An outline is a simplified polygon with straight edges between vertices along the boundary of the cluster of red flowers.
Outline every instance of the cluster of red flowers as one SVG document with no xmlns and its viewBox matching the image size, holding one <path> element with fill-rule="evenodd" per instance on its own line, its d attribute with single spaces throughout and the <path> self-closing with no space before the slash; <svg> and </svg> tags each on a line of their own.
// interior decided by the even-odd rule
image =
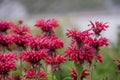
<svg viewBox="0 0 120 80">
<path fill-rule="evenodd" d="M 17 60 L 17 56 L 16 53 L 12 52 L 8 52 L 6 53 L 0 53 L 0 75 L 7 76 L 9 74 L 10 70 L 15 70 L 16 69 L 15 60 Z"/>
<path fill-rule="evenodd" d="M 50 32 L 53 28 L 55 28 L 59 26 L 58 21 L 54 19 L 50 19 L 45 21 L 46 20 L 41 19 L 40 21 L 39 19 L 35 25 L 37 27 L 41 28 L 42 30 L 46 32 Z"/>
<path fill-rule="evenodd" d="M 44 59 L 47 55 L 46 52 L 46 50 L 35 51 L 33 50 L 31 51 L 25 51 L 21 53 L 21 55 L 22 53 L 21 58 L 26 61 L 31 63 L 32 65 L 37 64 L 39 64 L 40 60 Z"/>
<path fill-rule="evenodd" d="M 94 59 L 100 62 L 102 62 L 102 56 L 100 53 L 100 47 L 109 45 L 107 39 L 102 37 L 100 33 L 108 27 L 107 23 L 97 22 L 94 23 L 90 21 L 90 24 L 91 28 L 82 32 L 74 30 L 68 30 L 67 34 L 66 32 L 67 37 L 68 37 L 72 38 L 70 46 L 65 50 L 65 55 L 57 55 L 57 54 L 56 50 L 64 47 L 64 44 L 62 40 L 58 38 L 59 37 L 55 34 L 53 29 L 59 26 L 58 21 L 54 19 L 45 20 L 41 19 L 42 20 L 37 21 L 35 25 L 37 27 L 41 29 L 42 30 L 42 34 L 41 35 L 33 36 L 31 33 L 29 28 L 25 26 L 24 26 L 22 21 L 19 21 L 19 24 L 16 25 L 11 22 L 6 22 L 0 21 L 0 49 L 3 50 L 4 53 L 0 53 L 0 76 L 1 74 L 2 78 L 0 78 L 2 80 L 4 76 L 9 75 L 10 70 L 15 70 L 16 68 L 15 64 L 15 60 L 17 60 L 17 56 L 16 53 L 12 52 L 5 53 L 6 49 L 12 51 L 11 46 L 17 45 L 15 46 L 19 49 L 20 49 L 18 53 L 20 53 L 19 58 L 21 62 L 22 60 L 28 62 L 30 66 L 26 66 L 31 69 L 29 69 L 26 71 L 25 72 L 25 79 L 44 79 L 46 80 L 46 72 L 44 68 L 41 67 L 44 67 L 47 63 L 47 65 L 51 65 L 51 67 L 53 71 L 53 73 L 60 70 L 60 64 L 64 63 L 64 61 L 68 59 L 73 61 L 78 64 L 84 64 L 85 62 L 89 63 L 90 66 L 91 64 Z M 87 76 L 90 75 L 87 71 L 86 69 L 83 69 L 80 76 L 77 75 L 76 69 L 73 68 L 71 72 L 71 78 L 75 79 L 73 80 L 78 80 L 78 76 L 81 80 Z M 9 80 L 13 80 L 13 77 L 9 78 L 7 77 Z M 20 75 L 19 78 L 20 79 L 21 79 Z M 44 61 L 45 63 L 45 64 L 43 64 Z"/>
<path fill-rule="evenodd" d="M 36 71 L 36 73 L 33 69 L 29 69 L 25 75 L 26 80 L 27 79 L 31 79 L 38 78 L 45 79 L 46 80 L 47 75 L 46 74 L 44 71 Z"/>
<path fill-rule="evenodd" d="M 96 60 L 100 62 L 102 62 L 102 55 L 100 53 L 100 47 L 105 46 L 109 45 L 108 44 L 108 43 L 107 39 L 102 37 L 102 36 L 99 34 L 109 26 L 105 24 L 107 23 L 97 22 L 96 21 L 94 25 L 94 23 L 90 21 L 91 24 L 88 26 L 91 26 L 91 28 L 82 32 L 74 30 L 68 30 L 68 32 L 66 34 L 67 36 L 72 38 L 70 47 L 67 48 L 65 52 L 67 54 L 64 56 L 68 56 L 70 60 L 72 60 L 76 62 L 78 64 L 84 64 L 82 63 L 87 62 L 91 65 L 93 60 L 95 59 Z M 81 77 L 83 78 L 87 76 L 88 75 Z M 73 79 L 76 80 L 76 78 Z"/>
<path fill-rule="evenodd" d="M 5 22 L 7 21 L 3 22 L 5 21 L 0 21 L 0 32 L 6 32 L 9 28 L 10 30 L 11 25 L 12 27 L 12 22 Z"/>
<path fill-rule="evenodd" d="M 78 77 L 80 77 L 80 80 L 84 80 L 82 79 L 85 78 L 85 77 L 90 75 L 90 73 L 88 73 L 86 69 L 82 71 L 81 75 L 82 74 L 81 76 L 78 76 L 76 71 L 73 67 L 72 70 L 69 72 L 71 72 L 71 76 L 74 80 L 78 80 Z"/>
</svg>

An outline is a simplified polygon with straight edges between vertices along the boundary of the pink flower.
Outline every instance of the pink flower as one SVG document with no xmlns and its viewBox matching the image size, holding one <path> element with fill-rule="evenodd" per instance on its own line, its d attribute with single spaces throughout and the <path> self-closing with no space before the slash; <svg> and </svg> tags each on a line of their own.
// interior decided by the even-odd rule
<svg viewBox="0 0 120 80">
<path fill-rule="evenodd" d="M 51 56 L 46 57 L 46 63 L 50 65 L 52 65 L 52 66 L 54 70 L 55 71 L 59 71 L 60 69 L 60 64 L 64 62 L 65 61 L 65 57 L 64 57 L 60 55 L 56 55 L 58 56 L 54 56 L 50 57 Z"/>
<path fill-rule="evenodd" d="M 83 69 L 81 76 L 81 80 L 83 80 L 83 78 L 85 78 L 91 74 L 89 73 L 88 73 L 86 69 L 84 71 Z"/>
<path fill-rule="evenodd" d="M 65 58 L 63 56 L 59 55 L 55 56 L 57 57 L 52 56 L 54 57 L 47 56 L 49 57 L 46 57 L 46 63 L 49 64 L 54 65 L 63 63 L 65 60 Z"/>
<path fill-rule="evenodd" d="M 10 28 L 12 24 L 12 22 L 2 21 L 0 21 L 0 32 L 6 32 L 9 28 L 10 30 Z"/>
<path fill-rule="evenodd" d="M 21 47 L 25 49 L 25 47 L 29 46 L 28 42 L 29 43 L 31 41 L 32 37 L 30 34 L 23 35 L 19 35 L 15 34 L 14 37 L 14 43 L 19 47 Z"/>
<path fill-rule="evenodd" d="M 35 78 L 46 79 L 46 75 L 47 76 L 45 72 L 43 71 L 38 72 L 40 71 L 34 71 L 33 69 L 29 69 L 25 75 L 25 78 L 30 79 Z"/>
<path fill-rule="evenodd" d="M 23 60 L 28 62 L 34 65 L 35 64 L 37 64 L 43 59 L 47 56 L 46 51 L 46 50 L 37 51 L 31 50 L 33 51 L 25 51 L 20 54 L 22 54 L 21 57 Z"/>
<path fill-rule="evenodd" d="M 43 48 L 50 49 L 55 49 L 62 48 L 64 46 L 63 41 L 59 39 L 56 35 L 51 35 L 49 36 L 43 36 L 40 41 L 40 42 L 43 47 Z"/>
<path fill-rule="evenodd" d="M 46 79 L 47 76 L 45 72 L 44 71 L 40 71 L 39 75 L 41 79 Z"/>
<path fill-rule="evenodd" d="M 35 25 L 37 27 L 41 28 L 42 30 L 43 31 L 48 32 L 55 28 L 59 26 L 58 21 L 54 19 L 45 20 L 41 19 L 42 20 L 38 20 Z"/>
<path fill-rule="evenodd" d="M 10 71 L 11 70 L 15 70 L 16 68 L 15 64 L 15 60 L 17 60 L 17 55 L 13 52 L 10 52 L 6 53 L 2 54 L 4 53 L 0 53 L 0 75 L 6 76 L 6 74 L 7 76 Z"/>
<path fill-rule="evenodd" d="M 73 78 L 73 80 L 77 80 L 78 77 L 75 69 L 73 67 L 71 71 L 70 70 L 71 74 L 71 78 Z"/>
<path fill-rule="evenodd" d="M 71 38 L 76 39 L 83 40 L 91 34 L 89 31 L 90 30 L 86 30 L 82 32 L 75 30 L 68 30 L 66 34 L 67 37 L 73 37 Z"/>
<path fill-rule="evenodd" d="M 102 57 L 101 53 L 98 53 L 97 58 L 97 62 L 98 60 L 101 64 L 102 62 Z"/>
<path fill-rule="evenodd" d="M 100 35 L 101 31 L 106 30 L 107 27 L 108 29 L 108 27 L 107 23 L 104 23 L 96 21 L 94 24 L 91 20 L 89 26 L 91 26 L 91 28 L 96 35 Z"/>
<path fill-rule="evenodd" d="M 28 27 L 24 26 L 17 25 L 13 25 L 11 28 L 11 32 L 16 33 L 14 34 L 24 35 L 28 33 L 30 33 L 30 29 Z"/>
<path fill-rule="evenodd" d="M 14 34 L 7 34 L 9 35 L 4 34 L 0 34 L 0 45 L 1 45 L 5 47 L 9 47 L 7 46 L 14 43 Z"/>
</svg>

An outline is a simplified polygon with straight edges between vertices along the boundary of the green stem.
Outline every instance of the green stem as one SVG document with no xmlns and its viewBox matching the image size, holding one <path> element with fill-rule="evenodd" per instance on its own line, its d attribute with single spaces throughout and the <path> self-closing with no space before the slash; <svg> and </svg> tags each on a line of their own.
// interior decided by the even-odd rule
<svg viewBox="0 0 120 80">
<path fill-rule="evenodd" d="M 22 59 L 20 59 L 20 73 L 22 77 Z"/>
<path fill-rule="evenodd" d="M 53 66 L 51 66 L 51 70 L 52 76 L 52 80 L 54 80 L 54 75 Z"/>
</svg>

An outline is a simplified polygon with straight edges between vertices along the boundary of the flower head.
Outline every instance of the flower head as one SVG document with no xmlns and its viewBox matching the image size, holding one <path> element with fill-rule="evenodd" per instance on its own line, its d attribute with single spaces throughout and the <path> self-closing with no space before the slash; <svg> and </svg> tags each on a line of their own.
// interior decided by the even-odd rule
<svg viewBox="0 0 120 80">
<path fill-rule="evenodd" d="M 19 47 L 25 48 L 25 47 L 29 46 L 29 42 L 31 41 L 32 37 L 33 36 L 29 34 L 23 35 L 19 35 L 15 34 L 14 37 L 14 43 Z"/>
<path fill-rule="evenodd" d="M 100 35 L 100 34 L 104 29 L 105 31 L 107 27 L 108 29 L 108 27 L 107 23 L 104 23 L 96 21 L 94 24 L 91 20 L 90 22 L 90 25 L 88 25 L 92 27 L 91 28 L 96 35 Z"/>
<path fill-rule="evenodd" d="M 45 20 L 41 19 L 42 20 L 38 20 L 35 25 L 37 27 L 41 28 L 43 30 L 41 31 L 48 32 L 49 32 L 53 29 L 59 26 L 58 21 L 54 19 Z"/>
<path fill-rule="evenodd" d="M 2 21 L 0 21 L 0 32 L 6 32 L 9 28 L 10 30 L 10 28 L 12 24 L 12 22 Z"/>
<path fill-rule="evenodd" d="M 83 78 L 85 78 L 91 74 L 89 73 L 88 73 L 86 69 L 84 71 L 83 69 L 81 76 L 81 80 L 83 80 Z"/>
<path fill-rule="evenodd" d="M 71 78 L 73 78 L 73 80 L 77 80 L 78 77 L 75 69 L 73 67 L 71 71 L 70 70 L 71 74 Z"/>
<path fill-rule="evenodd" d="M 15 70 L 16 68 L 15 64 L 15 60 L 17 60 L 17 55 L 13 52 L 9 52 L 4 54 L 2 53 L 0 53 L 0 75 L 4 75 L 5 76 L 9 74 L 10 70 Z"/>
<path fill-rule="evenodd" d="M 60 55 L 56 55 L 58 56 L 54 56 L 52 57 L 50 56 L 46 57 L 46 63 L 53 66 L 54 71 L 56 71 L 60 70 L 60 69 L 59 65 L 65 61 L 65 57 Z"/>
<path fill-rule="evenodd" d="M 33 79 L 31 78 L 35 79 L 34 78 L 46 79 L 46 73 L 43 71 L 34 71 L 33 69 L 29 69 L 25 75 L 25 78 L 28 79 Z"/>
<path fill-rule="evenodd" d="M 47 56 L 46 51 L 46 50 L 37 51 L 31 50 L 33 51 L 25 51 L 20 54 L 22 54 L 21 57 L 23 60 L 28 62 L 34 65 L 35 64 L 37 64 L 43 59 Z"/>
<path fill-rule="evenodd" d="M 24 26 L 15 25 L 11 27 L 11 32 L 16 33 L 14 34 L 24 35 L 28 33 L 30 33 L 30 29 L 28 27 Z"/>
</svg>

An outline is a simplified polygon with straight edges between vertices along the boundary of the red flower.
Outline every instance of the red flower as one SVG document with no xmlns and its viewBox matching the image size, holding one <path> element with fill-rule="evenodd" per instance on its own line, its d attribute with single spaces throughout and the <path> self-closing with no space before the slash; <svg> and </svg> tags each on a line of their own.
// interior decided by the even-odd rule
<svg viewBox="0 0 120 80">
<path fill-rule="evenodd" d="M 22 54 L 21 57 L 22 59 L 28 62 L 29 62 L 34 65 L 35 64 L 39 63 L 39 62 L 47 56 L 46 51 L 46 50 L 37 51 L 31 50 L 33 51 L 25 51 L 20 54 Z"/>
<path fill-rule="evenodd" d="M 65 61 L 65 57 L 61 56 L 62 55 L 58 55 L 55 57 L 56 56 L 50 57 L 51 56 L 46 57 L 46 63 L 52 65 L 52 66 L 54 70 L 55 71 L 59 71 L 60 70 L 60 66 L 59 65 Z"/>
<path fill-rule="evenodd" d="M 92 38 L 88 37 L 90 38 L 85 39 L 84 43 L 90 45 L 88 46 L 92 46 L 94 48 L 98 49 L 100 47 L 109 45 L 108 44 L 108 40 L 105 38 L 100 37 L 102 38 Z"/>
<path fill-rule="evenodd" d="M 17 55 L 13 52 L 10 52 L 6 53 L 2 54 L 4 53 L 0 53 L 0 75 L 6 76 L 6 74 L 7 76 L 10 71 L 11 70 L 15 70 L 16 68 L 15 64 L 15 60 L 17 60 Z"/>
<path fill-rule="evenodd" d="M 98 60 L 101 64 L 102 62 L 102 57 L 101 53 L 98 53 L 97 58 L 97 62 Z"/>
<path fill-rule="evenodd" d="M 120 60 L 118 59 L 112 61 L 118 62 L 117 63 L 117 67 L 116 72 L 119 73 L 120 73 Z"/>
<path fill-rule="evenodd" d="M 24 35 L 16 35 L 18 34 L 14 35 L 14 43 L 19 47 L 21 47 L 25 49 L 26 46 L 30 46 L 29 45 L 30 40 L 31 42 L 32 36 L 28 34 Z"/>
<path fill-rule="evenodd" d="M 38 72 L 40 71 L 34 71 L 33 69 L 29 69 L 25 75 L 26 78 L 29 79 L 35 78 L 46 79 L 46 73 L 43 71 Z"/>
<path fill-rule="evenodd" d="M 29 28 L 25 26 L 13 25 L 11 29 L 11 32 L 16 33 L 14 34 L 24 35 L 28 33 L 30 33 L 30 29 Z"/>
<path fill-rule="evenodd" d="M 44 47 L 42 45 L 40 42 L 41 38 L 41 36 L 37 36 L 33 38 L 30 38 L 32 39 L 28 41 L 28 45 L 32 48 L 30 49 L 37 50 L 38 50 Z"/>
<path fill-rule="evenodd" d="M 86 69 L 84 71 L 83 69 L 81 76 L 81 80 L 83 80 L 83 78 L 85 78 L 91 74 L 89 73 L 88 73 Z"/>
<path fill-rule="evenodd" d="M 33 38 L 31 39 L 33 40 L 30 40 L 29 44 L 32 49 L 38 50 L 42 48 L 45 49 L 55 49 L 62 48 L 64 46 L 63 41 L 59 39 L 56 35 L 52 35 L 50 36 L 37 36 Z"/>
<path fill-rule="evenodd" d="M 39 74 L 41 79 L 46 79 L 47 76 L 45 72 L 44 71 L 40 71 L 40 73 Z"/>
<path fill-rule="evenodd" d="M 77 80 L 78 77 L 75 69 L 73 67 L 71 71 L 70 70 L 71 74 L 71 78 L 73 78 L 73 80 Z"/>
<path fill-rule="evenodd" d="M 6 35 L 7 34 L 1 34 L 0 37 L 0 45 L 4 46 L 5 47 L 9 47 L 7 46 L 11 44 L 14 43 L 14 34 L 10 34 Z"/>
<path fill-rule="evenodd" d="M 42 20 L 38 20 L 35 25 L 37 27 L 41 28 L 43 31 L 48 32 L 52 30 L 54 28 L 58 27 L 59 26 L 58 21 L 54 19 L 50 19 L 45 21 L 46 20 L 40 19 Z"/>
<path fill-rule="evenodd" d="M 71 37 L 75 39 L 83 40 L 91 34 L 89 31 L 91 30 L 86 30 L 82 32 L 79 32 L 75 30 L 68 30 L 68 32 L 66 34 L 67 37 Z"/>
<path fill-rule="evenodd" d="M 12 22 L 2 21 L 0 21 L 0 32 L 6 32 L 9 28 L 10 30 L 10 28 L 12 24 Z"/>
<path fill-rule="evenodd" d="M 63 63 L 65 60 L 65 58 L 63 56 L 59 55 L 55 56 L 57 57 L 52 56 L 54 57 L 47 56 L 49 57 L 46 57 L 46 63 L 49 64 L 54 65 Z"/>
<path fill-rule="evenodd" d="M 74 48 L 68 47 L 65 52 L 66 53 L 65 56 L 69 56 L 70 60 L 76 60 L 74 61 L 78 62 L 78 57 L 79 59 L 78 55 L 79 53 L 76 48 Z M 81 58 L 81 57 L 80 56 L 80 58 Z"/>
<path fill-rule="evenodd" d="M 90 22 L 90 25 L 88 25 L 92 27 L 91 28 L 96 35 L 100 35 L 101 31 L 106 30 L 107 27 L 108 29 L 108 27 L 107 23 L 104 23 L 96 21 L 94 24 L 91 20 Z"/>
</svg>

